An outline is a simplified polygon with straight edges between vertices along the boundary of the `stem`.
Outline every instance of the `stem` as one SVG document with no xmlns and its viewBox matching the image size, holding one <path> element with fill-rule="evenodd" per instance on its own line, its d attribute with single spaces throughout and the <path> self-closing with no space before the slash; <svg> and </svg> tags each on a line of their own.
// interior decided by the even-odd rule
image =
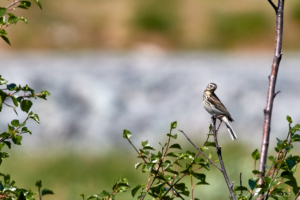
<svg viewBox="0 0 300 200">
<path fill-rule="evenodd" d="M 300 194 L 300 189 L 297 194 L 295 196 L 294 200 L 297 200 L 297 198 Z"/>
<path fill-rule="evenodd" d="M 181 130 L 179 130 L 180 132 L 184 134 L 184 135 L 187 139 L 198 151 L 200 153 L 208 160 L 216 167 L 221 171 L 223 170 L 215 163 L 210 159 L 196 146 L 185 133 Z"/>
<path fill-rule="evenodd" d="M 234 200 L 236 199 L 233 191 L 233 184 L 230 184 L 229 178 L 228 178 L 227 174 L 223 161 L 221 152 L 221 148 L 218 144 L 216 128 L 216 119 L 213 117 L 212 116 L 213 128 L 214 138 L 216 146 L 217 153 L 221 167 L 220 171 L 221 171 L 223 175 L 225 180 L 231 196 L 231 199 Z"/>
<path fill-rule="evenodd" d="M 240 173 L 240 182 L 241 190 L 241 194 L 243 194 L 242 185 L 242 173 Z"/>
<path fill-rule="evenodd" d="M 140 154 L 139 152 L 134 145 L 132 144 L 131 140 L 127 138 L 128 141 L 136 151 L 140 156 Z M 141 157 L 144 161 L 145 164 L 147 164 L 147 161 L 142 157 Z"/>
<path fill-rule="evenodd" d="M 193 181 L 193 177 L 191 176 L 190 175 L 191 179 L 191 188 L 192 192 L 191 190 L 192 198 L 192 200 L 194 199 L 193 194 L 194 188 Z"/>
<path fill-rule="evenodd" d="M 259 165 L 259 171 L 263 172 L 263 173 L 259 175 L 260 179 L 257 184 L 261 185 L 263 182 L 263 178 L 265 175 L 265 167 L 267 155 L 269 144 L 271 125 L 271 119 L 275 94 L 275 88 L 279 66 L 282 56 L 281 50 L 282 46 L 283 21 L 284 0 L 278 0 L 278 6 L 276 7 L 271 0 L 268 0 L 271 5 L 275 10 L 276 14 L 276 35 L 274 51 L 274 55 L 271 73 L 269 77 L 269 83 L 266 106 L 264 110 L 264 120 L 263 133 L 261 149 L 261 155 Z M 263 194 L 262 194 L 256 199 L 260 199 L 260 200 L 264 198 Z"/>
<path fill-rule="evenodd" d="M 40 187 L 38 187 L 39 199 L 42 200 L 42 195 L 41 194 Z"/>
<path fill-rule="evenodd" d="M 6 9 L 8 9 L 21 1 L 22 0 L 17 0 L 15 1 L 6 7 Z"/>
</svg>

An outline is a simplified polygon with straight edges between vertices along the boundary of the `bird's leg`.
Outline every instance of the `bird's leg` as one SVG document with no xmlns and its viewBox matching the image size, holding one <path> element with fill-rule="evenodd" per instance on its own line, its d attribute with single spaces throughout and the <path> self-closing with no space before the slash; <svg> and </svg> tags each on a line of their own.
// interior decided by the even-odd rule
<svg viewBox="0 0 300 200">
<path fill-rule="evenodd" d="M 218 131 L 223 121 L 220 119 L 219 118 L 220 122 L 220 123 L 217 130 L 216 129 L 216 134 L 218 134 Z"/>
<path fill-rule="evenodd" d="M 220 120 L 220 123 L 216 131 L 216 134 L 218 134 L 218 131 L 222 123 L 222 120 L 219 118 L 221 118 L 225 115 L 218 115 L 220 116 L 215 116 L 215 118 Z"/>
</svg>

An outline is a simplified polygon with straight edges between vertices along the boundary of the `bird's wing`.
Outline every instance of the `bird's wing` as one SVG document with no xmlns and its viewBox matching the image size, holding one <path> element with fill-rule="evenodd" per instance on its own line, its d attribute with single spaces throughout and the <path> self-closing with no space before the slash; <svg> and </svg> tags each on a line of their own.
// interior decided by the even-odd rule
<svg viewBox="0 0 300 200">
<path fill-rule="evenodd" d="M 226 108 L 215 94 L 212 94 L 209 98 L 208 96 L 208 101 L 215 106 L 215 108 L 224 113 L 224 115 L 226 115 L 228 117 L 229 121 L 233 121 L 233 120 L 230 114 Z"/>
</svg>

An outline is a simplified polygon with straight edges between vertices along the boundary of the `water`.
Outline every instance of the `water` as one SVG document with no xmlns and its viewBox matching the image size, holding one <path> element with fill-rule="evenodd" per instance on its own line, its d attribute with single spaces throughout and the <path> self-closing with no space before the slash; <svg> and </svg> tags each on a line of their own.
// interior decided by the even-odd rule
<svg viewBox="0 0 300 200">
<path fill-rule="evenodd" d="M 251 55 L 208 53 L 186 53 L 182 52 L 153 54 L 139 52 L 121 53 L 87 52 L 65 54 L 53 53 L 47 54 L 31 53 L 1 54 L 1 76 L 12 82 L 23 85 L 27 84 L 38 92 L 45 89 L 52 93 L 47 101 L 39 100 L 34 102 L 32 110 L 40 115 L 41 124 L 27 123 L 35 133 L 31 136 L 26 136 L 23 142 L 28 147 L 53 147 L 58 148 L 72 147 L 83 150 L 105 150 L 109 148 L 115 149 L 129 144 L 122 138 L 123 129 L 129 129 L 133 134 L 133 139 L 135 143 L 148 139 L 150 143 L 157 143 L 169 130 L 169 124 L 173 121 L 178 121 L 178 128 L 183 130 L 195 141 L 201 143 L 205 140 L 211 116 L 202 107 L 202 93 L 208 83 L 213 82 L 219 85 L 216 93 L 230 112 L 235 121 L 232 125 L 240 141 L 259 148 L 263 124 L 263 112 L 266 102 L 266 95 L 268 84 L 268 76 L 271 70 L 272 54 Z M 280 67 L 276 90 L 281 90 L 275 100 L 272 121 L 272 132 L 271 143 L 277 137 L 284 138 L 288 130 L 286 115 L 290 115 L 295 123 L 300 123 L 300 81 L 299 54 L 295 53 L 283 57 Z M 7 122 L 17 117 L 9 108 L 4 108 L 0 119 L 1 123 L 1 130 L 5 131 Z M 221 127 L 219 138 L 224 143 L 232 141 L 225 127 Z M 24 119 L 24 115 L 19 115 L 20 120 Z"/>
</svg>

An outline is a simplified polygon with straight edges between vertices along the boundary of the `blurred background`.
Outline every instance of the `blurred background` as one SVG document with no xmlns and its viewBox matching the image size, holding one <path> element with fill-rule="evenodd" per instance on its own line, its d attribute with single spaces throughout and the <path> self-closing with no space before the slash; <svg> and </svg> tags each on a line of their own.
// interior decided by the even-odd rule
<svg viewBox="0 0 300 200">
<path fill-rule="evenodd" d="M 28 18 L 28 25 L 19 22 L 17 26 L 6 28 L 12 47 L 0 40 L 1 75 L 11 83 L 27 84 L 38 92 L 47 89 L 51 94 L 47 101 L 35 100 L 32 110 L 40 115 L 41 125 L 31 122 L 26 125 L 33 130 L 33 135 L 25 135 L 22 146 L 15 146 L 10 150 L 11 158 L 6 159 L 1 166 L 3 173 L 9 173 L 18 185 L 27 188 L 34 185 L 37 180 L 42 179 L 44 187 L 54 190 L 56 196 L 46 196 L 45 199 L 81 199 L 80 193 L 88 195 L 111 189 L 112 185 L 122 176 L 128 178 L 131 188 L 140 183 L 146 183 L 147 175 L 135 170 L 133 165 L 138 162 L 134 149 L 122 137 L 123 129 L 129 129 L 133 134 L 132 140 L 138 148 L 141 141 L 148 140 L 150 144 L 157 148 L 159 142 L 165 143 L 171 121 L 177 121 L 179 129 L 184 130 L 197 145 L 201 146 L 205 140 L 211 116 L 202 107 L 202 93 L 208 83 L 213 82 L 218 85 L 217 95 L 229 110 L 235 121 L 232 125 L 238 137 L 238 141 L 232 142 L 226 129 L 222 126 L 219 135 L 220 143 L 223 147 L 225 164 L 232 182 L 239 183 L 239 173 L 242 172 L 245 185 L 252 176 L 253 165 L 251 154 L 256 148 L 260 149 L 263 120 L 263 112 L 266 102 L 266 95 L 273 56 L 275 33 L 275 18 L 274 11 L 267 1 L 239 1 L 229 0 L 225 3 L 216 0 L 206 1 L 184 0 L 147 0 L 143 1 L 131 0 L 61 0 L 59 1 L 42 1 L 43 11 L 34 4 L 30 10 L 15 10 L 14 14 Z M 299 70 L 300 54 L 300 1 L 289 1 L 285 6 L 283 45 L 283 58 L 281 62 L 276 88 L 282 92 L 276 97 L 273 111 L 270 155 L 274 153 L 273 148 L 276 142 L 276 137 L 283 139 L 289 130 L 285 115 L 291 115 L 295 124 L 300 122 L 299 108 L 300 88 Z M 206 179 L 213 186 L 200 186 L 196 191 L 196 197 L 203 199 L 228 199 L 227 190 L 222 175 L 213 168 Z M 14 119 L 24 119 L 24 115 L 16 116 L 12 110 L 5 106 L 0 116 L 0 130 L 6 130 L 6 123 Z M 179 132 L 175 131 L 179 136 L 180 143 L 187 150 L 194 150 Z M 119 199 L 132 199 L 130 192 L 120 195 Z M 0 7 L 8 6 L 9 1 L 1 1 Z M 216 193 L 215 188 L 225 192 Z"/>
</svg>

